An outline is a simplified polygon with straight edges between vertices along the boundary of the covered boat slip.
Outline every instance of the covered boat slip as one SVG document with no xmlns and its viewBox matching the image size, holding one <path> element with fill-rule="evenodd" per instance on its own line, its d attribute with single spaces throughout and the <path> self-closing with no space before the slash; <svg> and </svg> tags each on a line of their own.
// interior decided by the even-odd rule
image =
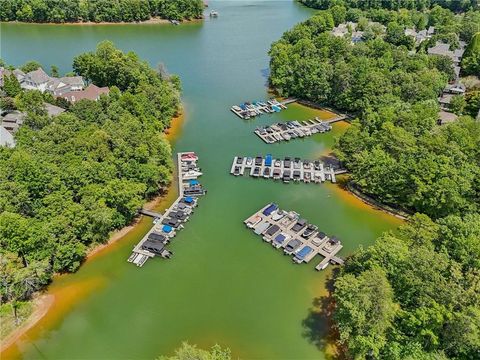
<svg viewBox="0 0 480 360">
<path fill-rule="evenodd" d="M 174 238 L 177 232 L 183 228 L 197 204 L 197 200 L 196 196 L 204 195 L 206 192 L 196 178 L 202 174 L 197 165 L 198 156 L 192 152 L 177 153 L 178 185 L 179 196 L 175 201 L 165 212 L 162 216 L 161 213 L 154 221 L 154 226 L 140 241 L 134 248 L 132 253 L 128 261 L 140 267 L 149 259 L 157 255 L 166 258 L 170 258 L 172 254 L 165 246 Z M 189 174 L 185 180 L 184 176 L 185 174 Z"/>
<path fill-rule="evenodd" d="M 286 141 L 293 139 L 307 137 L 319 133 L 324 133 L 329 131 L 333 128 L 331 124 L 340 121 L 344 120 L 349 116 L 341 114 L 329 120 L 321 120 L 317 117 L 309 120 L 301 121 L 291 121 L 275 123 L 268 126 L 259 127 L 253 132 L 258 136 L 267 144 L 272 144 L 277 142 Z"/>
<path fill-rule="evenodd" d="M 232 106 L 230 110 L 234 113 L 239 117 L 246 120 L 263 114 L 275 113 L 287 108 L 286 105 L 292 103 L 296 101 L 296 99 L 287 99 L 280 102 L 274 98 L 264 101 L 257 101 L 247 102 L 237 105 Z"/>
<path fill-rule="evenodd" d="M 328 166 L 318 160 L 313 161 L 309 160 L 304 160 L 297 158 L 286 157 L 283 159 L 274 159 L 269 153 L 264 157 L 260 156 L 254 157 L 246 157 L 238 156 L 234 157 L 230 172 L 233 176 L 242 176 L 246 174 L 257 178 L 262 177 L 268 179 L 281 180 L 287 184 L 291 181 L 308 183 L 312 182 L 317 183 L 321 183 L 327 181 L 336 182 L 336 175 L 346 172 L 342 169 L 336 169 L 332 166 Z"/>
<path fill-rule="evenodd" d="M 253 230 L 255 234 L 262 236 L 263 240 L 271 244 L 274 248 L 283 249 L 284 253 L 293 256 L 293 261 L 298 264 L 310 262 L 315 256 L 319 255 L 324 258 L 316 267 L 317 270 L 321 270 L 327 267 L 329 263 L 338 264 L 343 264 L 343 259 L 335 255 L 343 248 L 339 239 L 335 237 L 328 237 L 325 233 L 318 231 L 318 227 L 301 218 L 299 214 L 293 211 L 286 211 L 279 209 L 278 205 L 272 203 L 268 204 L 244 221 L 247 227 Z"/>
</svg>

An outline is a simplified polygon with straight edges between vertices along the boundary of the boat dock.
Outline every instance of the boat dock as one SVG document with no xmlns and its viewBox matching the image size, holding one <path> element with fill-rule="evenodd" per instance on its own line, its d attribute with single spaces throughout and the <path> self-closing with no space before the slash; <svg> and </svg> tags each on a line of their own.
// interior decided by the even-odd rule
<svg viewBox="0 0 480 360">
<path fill-rule="evenodd" d="M 278 180 L 288 183 L 291 181 L 297 182 L 314 183 L 322 183 L 326 181 L 336 182 L 336 175 L 347 172 L 343 169 L 335 169 L 334 167 L 326 165 L 319 160 L 314 161 L 308 160 L 303 160 L 299 158 L 286 157 L 283 159 L 274 159 L 271 154 L 267 154 L 265 157 L 261 156 L 253 157 L 246 157 L 238 156 L 234 157 L 230 172 L 232 175 L 237 176 L 249 175 L 256 178 L 264 178 Z"/>
<path fill-rule="evenodd" d="M 288 109 L 286 105 L 297 101 L 297 99 L 291 98 L 279 102 L 279 101 L 273 98 L 266 101 L 258 101 L 246 102 L 239 105 L 235 105 L 231 107 L 231 111 L 235 114 L 242 119 L 248 119 L 264 114 L 274 113 L 279 112 L 284 109 Z"/>
<path fill-rule="evenodd" d="M 316 225 L 310 224 L 307 220 L 300 218 L 299 214 L 293 211 L 286 211 L 279 209 L 278 205 L 272 203 L 265 206 L 244 221 L 245 225 L 266 242 L 271 244 L 274 248 L 283 250 L 284 254 L 292 256 L 295 263 L 309 263 L 318 255 L 324 258 L 315 268 L 317 270 L 324 270 L 330 263 L 341 265 L 345 261 L 336 255 L 343 247 L 340 240 L 334 236 L 330 237 L 318 229 Z"/>
<path fill-rule="evenodd" d="M 144 265 L 147 260 L 157 255 L 166 258 L 170 258 L 173 253 L 166 248 L 178 231 L 182 230 L 197 204 L 197 197 L 205 194 L 207 192 L 198 181 L 197 178 L 202 175 L 197 165 L 198 156 L 192 152 L 177 153 L 178 185 L 179 196 L 175 201 L 165 212 L 163 215 L 158 213 L 142 209 L 138 212 L 155 218 L 154 225 L 133 249 L 132 253 L 128 261 L 140 267 Z"/>
<path fill-rule="evenodd" d="M 283 141 L 288 141 L 292 139 L 308 137 L 317 133 L 322 133 L 330 131 L 333 123 L 344 120 L 349 116 L 342 114 L 330 120 L 322 120 L 317 117 L 313 119 L 304 121 L 290 121 L 282 123 L 275 123 L 271 125 L 257 128 L 254 133 L 262 139 L 265 143 L 270 144 Z"/>
</svg>

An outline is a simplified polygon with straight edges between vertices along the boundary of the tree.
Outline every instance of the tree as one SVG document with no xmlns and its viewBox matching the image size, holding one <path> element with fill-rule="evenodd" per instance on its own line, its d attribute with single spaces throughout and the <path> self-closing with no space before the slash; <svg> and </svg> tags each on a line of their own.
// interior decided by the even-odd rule
<svg viewBox="0 0 480 360">
<path fill-rule="evenodd" d="M 480 76 L 480 32 L 473 36 L 470 42 L 465 51 L 464 56 L 462 59 L 462 72 L 466 75 L 473 75 Z"/>
<path fill-rule="evenodd" d="M 162 132 L 168 126 L 173 115 L 178 111 L 179 97 L 179 85 L 160 78 L 155 71 L 133 53 L 124 54 L 112 47 L 105 54 L 117 54 L 118 58 L 104 58 L 88 75 L 99 80 L 119 60 L 138 65 L 129 70 L 128 76 L 139 81 L 131 81 L 127 91 L 122 92 L 113 85 L 110 96 L 103 97 L 97 101 L 81 100 L 69 106 L 65 112 L 54 118 L 49 117 L 45 110 L 45 101 L 55 101 L 52 97 L 37 91 L 22 90 L 15 97 L 15 107 L 27 113 L 24 123 L 16 133 L 17 146 L 11 149 L 0 146 L 0 263 L 4 256 L 8 259 L 6 267 L 11 270 L 5 278 L 0 267 L 0 291 L 2 302 L 11 301 L 15 311 L 17 301 L 25 300 L 48 283 L 54 272 L 75 272 L 83 261 L 88 247 L 106 240 L 112 230 L 122 228 L 130 222 L 143 202 L 161 192 L 172 180 L 171 148 Z M 123 83 L 125 76 L 118 81 Z"/>
<path fill-rule="evenodd" d="M 157 359 L 160 360 L 189 360 L 193 359 L 198 360 L 231 360 L 231 351 L 227 348 L 221 348 L 218 344 L 213 346 L 210 351 L 197 348 L 195 345 L 191 345 L 185 341 L 180 348 L 175 351 L 175 355 L 171 356 L 162 356 Z"/>
<path fill-rule="evenodd" d="M 57 66 L 55 65 L 51 65 L 51 70 L 50 72 L 52 77 L 59 77 L 59 70 Z"/>
<path fill-rule="evenodd" d="M 462 95 L 455 95 L 452 99 L 450 105 L 451 110 L 455 113 L 455 114 L 460 115 L 462 114 L 464 109 L 466 105 L 465 97 Z"/>
<path fill-rule="evenodd" d="M 21 91 L 21 87 L 20 84 L 14 74 L 10 74 L 5 76 L 4 75 L 4 79 L 3 90 L 4 90 L 6 95 L 10 97 L 14 97 L 18 95 Z"/>
<path fill-rule="evenodd" d="M 21 67 L 19 68 L 25 73 L 27 73 L 39 69 L 37 68 L 41 68 L 42 66 L 39 62 L 35 61 L 29 61 L 26 63 Z"/>
<path fill-rule="evenodd" d="M 204 6 L 202 0 L 124 0 L 111 3 L 93 0 L 70 1 L 29 0 L 15 1 L 3 1 L 0 11 L 0 20 L 5 21 L 46 22 L 50 22 L 57 23 L 91 21 L 99 22 L 103 21 L 112 22 L 126 21 L 124 22 L 142 21 L 147 20 L 152 17 L 159 17 L 169 19 L 176 19 L 181 20 L 195 18 L 201 18 Z"/>
<path fill-rule="evenodd" d="M 371 269 L 356 277 L 352 275 L 346 275 L 336 280 L 334 296 L 336 301 L 335 320 L 338 325 L 340 333 L 340 340 L 343 344 L 348 345 L 348 351 L 355 358 L 364 358 L 368 356 L 378 357 L 381 349 L 386 343 L 386 332 L 391 326 L 398 308 L 393 299 L 393 292 L 384 272 L 378 269 Z"/>
</svg>

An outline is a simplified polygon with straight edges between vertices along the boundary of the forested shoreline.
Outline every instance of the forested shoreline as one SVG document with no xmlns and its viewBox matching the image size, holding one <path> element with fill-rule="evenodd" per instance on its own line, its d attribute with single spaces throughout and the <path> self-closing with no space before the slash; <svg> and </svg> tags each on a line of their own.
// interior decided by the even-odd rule
<svg viewBox="0 0 480 360">
<path fill-rule="evenodd" d="M 153 18 L 158 18 L 172 20 L 189 20 L 202 18 L 204 5 L 202 0 L 77 0 L 0 0 L 0 21 L 15 21 L 41 23 L 70 23 L 93 22 L 97 23 L 106 22 L 137 22 L 146 21 Z"/>
<path fill-rule="evenodd" d="M 54 273 L 77 271 L 90 247 L 107 241 L 111 231 L 122 228 L 133 220 L 139 207 L 167 187 L 172 178 L 171 148 L 163 133 L 177 113 L 180 103 L 180 85 L 178 77 L 167 75 L 165 71 L 156 71 L 132 52 L 124 53 L 114 47 L 112 43 L 105 41 L 98 45 L 96 51 L 77 56 L 73 61 L 74 72 L 97 85 L 110 87 L 110 93 L 97 101 L 81 100 L 69 105 L 37 90 L 23 90 L 11 84 L 16 82 L 14 75 L 9 76 L 10 85 L 5 88 L 6 96 L 2 98 L 2 108 L 6 105 L 27 113 L 24 123 L 15 135 L 16 147 L 0 147 L 0 233 L 1 303 L 11 302 L 14 309 L 19 301 L 28 300 L 33 293 L 47 285 Z M 44 104 L 49 102 L 67 107 L 68 111 L 53 117 L 48 115 Z M 40 65 L 31 61 L 28 65 L 29 70 Z"/>
<path fill-rule="evenodd" d="M 480 106 L 480 88 L 470 89 L 465 97 L 453 97 L 462 105 L 458 120 L 447 125 L 437 126 L 439 107 L 438 98 L 446 84 L 455 78 L 452 60 L 445 56 L 427 55 L 426 50 L 440 40 L 456 48 L 461 40 L 469 44 L 462 62 L 462 75 L 480 75 L 479 39 L 480 13 L 467 6 L 453 9 L 470 11 L 458 14 L 434 4 L 449 8 L 454 2 L 418 1 L 376 2 L 301 0 L 322 9 L 308 20 L 285 32 L 281 39 L 273 44 L 270 51 L 270 86 L 281 95 L 296 97 L 351 113 L 356 118 L 346 132 L 336 141 L 335 152 L 350 173 L 350 181 L 364 193 L 382 203 L 415 213 L 398 231 L 384 234 L 369 248 L 361 248 L 348 258 L 344 266 L 335 277 L 332 297 L 334 305 L 333 317 L 338 336 L 338 350 L 344 357 L 354 359 L 474 359 L 480 354 L 480 141 L 480 122 L 474 119 Z M 363 32 L 363 41 L 358 42 L 332 34 L 333 27 L 346 22 L 358 24 Z M 435 33 L 430 39 L 417 43 L 403 32 L 408 27 L 418 30 L 426 29 L 435 26 Z M 411 10 L 398 10 L 395 4 L 403 4 Z"/>
<path fill-rule="evenodd" d="M 423 11 L 438 5 L 444 8 L 457 12 L 480 9 L 480 5 L 477 0 L 398 0 L 394 1 L 370 0 L 297 0 L 301 3 L 309 7 L 324 10 L 336 5 L 341 5 L 350 8 L 356 8 L 364 10 L 375 9 L 402 10 L 400 9 L 417 10 Z"/>
</svg>

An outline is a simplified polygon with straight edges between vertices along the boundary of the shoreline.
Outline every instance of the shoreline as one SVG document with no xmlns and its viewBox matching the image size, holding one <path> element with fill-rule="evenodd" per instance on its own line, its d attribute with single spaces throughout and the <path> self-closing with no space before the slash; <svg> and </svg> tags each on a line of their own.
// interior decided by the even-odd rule
<svg viewBox="0 0 480 360">
<path fill-rule="evenodd" d="M 110 22 L 103 21 L 101 22 L 85 21 L 56 23 L 54 22 L 34 22 L 16 21 L 18 20 L 10 21 L 1 21 L 0 24 L 20 24 L 43 25 L 55 25 L 78 26 L 82 26 L 111 25 L 138 25 L 167 24 L 171 24 L 171 21 L 167 19 L 157 17 L 153 17 L 147 20 L 137 21 L 126 22 L 128 21 Z M 194 23 L 199 22 L 204 20 L 204 17 L 196 19 L 186 19 L 179 21 L 179 24 L 183 24 Z"/>
<path fill-rule="evenodd" d="M 1 340 L 0 347 L 0 354 L 9 349 L 15 343 L 29 330 L 41 319 L 45 316 L 53 304 L 54 304 L 55 296 L 51 294 L 38 294 L 33 300 L 32 306 L 33 310 L 29 316 L 19 327 L 15 329 L 3 339 Z"/>
<path fill-rule="evenodd" d="M 56 299 L 55 295 L 48 292 L 50 286 L 36 293 L 32 300 L 32 313 L 20 325 L 2 339 L 0 339 L 0 358 L 23 336 L 39 322 L 49 311 L 54 304 Z M 142 215 L 135 218 L 132 223 L 118 230 L 112 232 L 105 243 L 95 245 L 89 249 L 81 266 L 88 262 L 107 249 L 122 239 L 138 226 L 143 216 Z M 179 109 L 179 114 L 172 118 L 170 127 L 164 132 L 166 138 L 170 144 L 176 139 L 184 123 L 185 117 L 184 107 Z M 172 193 L 172 188 L 174 180 L 170 185 L 154 198 L 144 203 L 143 207 L 149 210 L 153 210 L 159 207 L 162 202 L 168 199 L 169 194 Z"/>
</svg>

